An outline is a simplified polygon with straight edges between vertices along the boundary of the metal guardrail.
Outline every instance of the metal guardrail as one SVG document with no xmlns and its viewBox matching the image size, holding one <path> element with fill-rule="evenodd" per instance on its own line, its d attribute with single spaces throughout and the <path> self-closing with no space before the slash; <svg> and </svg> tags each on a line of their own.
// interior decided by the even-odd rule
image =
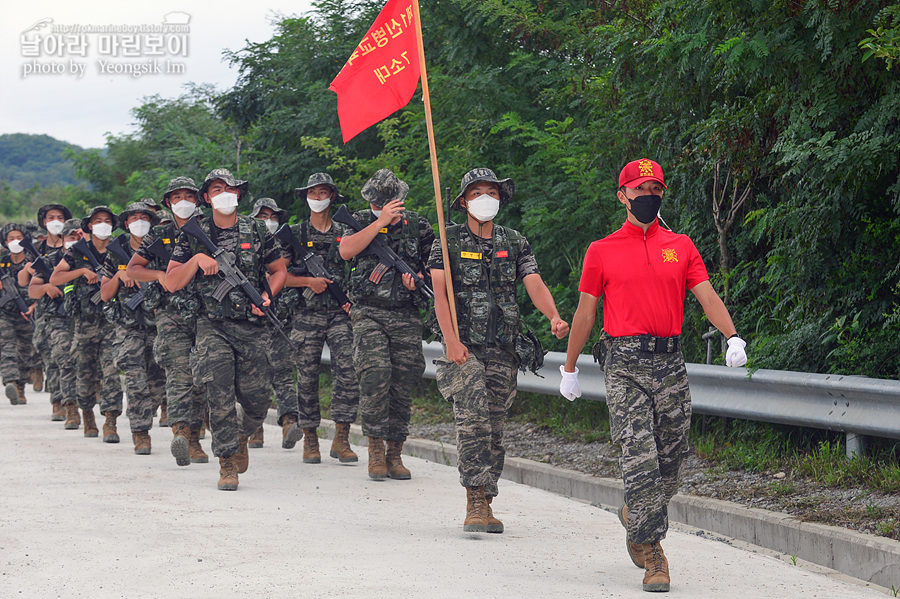
<svg viewBox="0 0 900 599">
<path fill-rule="evenodd" d="M 815 428 L 846 433 L 847 456 L 864 454 L 865 436 L 900 439 L 900 381 L 876 379 L 859 376 L 834 375 L 772 370 L 757 370 L 751 375 L 749 369 L 689 363 L 687 367 L 694 413 L 724 417 Z M 531 373 L 518 373 L 518 390 L 558 396 L 560 379 L 559 368 L 565 361 L 565 353 L 551 352 L 545 355 L 542 378 Z M 579 360 L 579 381 L 583 394 L 581 400 L 606 401 L 605 375 L 589 354 L 584 354 Z M 432 361 L 442 354 L 441 343 L 422 343 L 426 365 L 424 378 L 435 379 L 436 369 Z M 323 360 L 330 360 L 327 347 L 323 353 Z"/>
</svg>

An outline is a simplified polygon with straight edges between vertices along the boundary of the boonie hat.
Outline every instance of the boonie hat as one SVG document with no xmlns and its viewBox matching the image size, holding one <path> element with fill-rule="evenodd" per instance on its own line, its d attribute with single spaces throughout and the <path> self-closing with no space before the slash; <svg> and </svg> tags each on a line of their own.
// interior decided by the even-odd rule
<svg viewBox="0 0 900 599">
<path fill-rule="evenodd" d="M 501 207 L 510 201 L 514 194 L 515 188 L 513 181 L 509 178 L 499 180 L 491 169 L 483 168 L 475 168 L 466 173 L 461 180 L 460 192 L 451 205 L 451 209 L 466 213 L 466 209 L 461 207 L 460 200 L 464 195 L 467 188 L 475 182 L 488 182 L 497 184 L 499 189 L 500 201 Z"/>
<path fill-rule="evenodd" d="M 92 217 L 101 212 L 107 212 L 112 218 L 114 229 L 118 221 L 118 216 L 107 206 L 103 205 L 99 205 L 92 208 L 86 217 L 81 220 L 81 227 L 80 227 L 85 234 L 89 233 L 88 225 Z"/>
<path fill-rule="evenodd" d="M 130 216 L 137 213 L 143 213 L 150 216 L 151 227 L 159 224 L 160 219 L 156 212 L 152 210 L 146 202 L 146 198 L 139 201 L 129 204 L 125 209 L 118 217 L 118 226 L 123 230 L 127 231 L 126 219 Z"/>
<path fill-rule="evenodd" d="M 239 188 L 241 192 L 240 194 L 239 201 L 244 200 L 248 194 L 249 182 L 235 178 L 229 170 L 224 168 L 218 168 L 212 170 L 206 177 L 199 190 L 199 194 L 201 198 L 208 190 L 209 186 L 213 181 L 218 179 L 224 181 L 227 186 Z"/>
<path fill-rule="evenodd" d="M 254 203 L 252 212 L 249 217 L 256 218 L 262 208 L 270 208 L 276 215 L 280 224 L 283 224 L 287 219 L 286 211 L 278 207 L 274 199 L 270 198 L 260 198 Z"/>
<path fill-rule="evenodd" d="M 180 176 L 170 180 L 166 190 L 162 197 L 162 200 L 165 205 L 168 201 L 169 195 L 175 191 L 181 189 L 188 189 L 196 194 L 199 190 L 195 182 L 192 178 L 184 176 Z"/>
<path fill-rule="evenodd" d="M 68 207 L 60 204 L 47 204 L 39 208 L 37 216 L 37 223 L 44 229 L 44 223 L 47 213 L 51 210 L 55 209 L 61 211 L 63 214 L 66 221 L 72 218 L 72 214 Z"/>
<path fill-rule="evenodd" d="M 377 206 L 382 207 L 387 203 L 396 199 L 405 200 L 408 195 L 409 189 L 408 184 L 401 180 L 389 169 L 384 168 L 378 171 L 365 183 L 360 193 L 366 201 Z"/>
</svg>

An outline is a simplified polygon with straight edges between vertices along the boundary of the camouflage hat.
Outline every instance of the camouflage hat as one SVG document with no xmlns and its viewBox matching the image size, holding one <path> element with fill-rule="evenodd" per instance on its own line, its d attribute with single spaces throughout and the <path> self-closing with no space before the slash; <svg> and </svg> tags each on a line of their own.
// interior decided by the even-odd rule
<svg viewBox="0 0 900 599">
<path fill-rule="evenodd" d="M 394 199 L 405 200 L 409 192 L 409 188 L 408 184 L 399 179 L 390 169 L 380 169 L 366 182 L 362 188 L 361 193 L 364 199 L 371 204 L 381 207 Z"/>
<path fill-rule="evenodd" d="M 199 195 L 201 199 L 206 194 L 211 183 L 216 180 L 222 180 L 229 186 L 239 188 L 241 192 L 239 200 L 244 200 L 248 194 L 249 182 L 241 180 L 235 178 L 229 170 L 224 168 L 218 168 L 211 171 L 206 177 L 199 190 Z"/>
<path fill-rule="evenodd" d="M 162 208 L 157 214 L 159 218 L 159 224 L 166 224 L 174 222 L 174 218 L 173 214 L 169 211 Z"/>
<path fill-rule="evenodd" d="M 65 220 L 72 219 L 72 213 L 66 206 L 59 204 L 47 204 L 39 208 L 37 215 L 37 223 L 43 228 L 45 228 L 45 220 L 47 213 L 51 210 L 58 210 L 63 213 Z"/>
<path fill-rule="evenodd" d="M 21 232 L 23 236 L 28 236 L 28 232 L 25 226 L 17 223 L 8 223 L 0 229 L 0 241 L 3 247 L 7 247 L 7 237 L 9 233 L 14 230 Z"/>
<path fill-rule="evenodd" d="M 497 184 L 499 189 L 500 201 L 501 207 L 510 201 L 515 192 L 515 186 L 510 178 L 499 180 L 491 169 L 483 168 L 475 168 L 466 173 L 462 179 L 459 193 L 451 205 L 451 209 L 466 213 L 466 209 L 460 206 L 460 200 L 464 195 L 468 187 L 476 182 L 488 182 Z"/>
<path fill-rule="evenodd" d="M 106 212 L 111 216 L 114 227 L 118 221 L 117 215 L 107 206 L 103 205 L 99 205 L 92 208 L 86 217 L 81 220 L 80 228 L 85 234 L 89 233 L 88 225 L 93 216 L 100 212 Z"/>
<path fill-rule="evenodd" d="M 326 173 L 315 173 L 309 176 L 306 187 L 295 188 L 295 197 L 300 198 L 307 199 L 307 190 L 318 185 L 326 185 L 331 187 L 336 197 L 332 201 L 332 203 L 346 203 L 346 198 L 340 194 L 330 174 Z"/>
<path fill-rule="evenodd" d="M 140 201 L 147 205 L 147 206 L 155 211 L 161 210 L 161 207 L 154 199 L 150 198 L 144 198 Z"/>
<path fill-rule="evenodd" d="M 163 195 L 162 202 L 167 205 L 169 195 L 173 192 L 180 189 L 188 189 L 196 194 L 199 190 L 195 182 L 192 178 L 184 176 L 180 176 L 169 181 L 166 191 Z"/>
<path fill-rule="evenodd" d="M 61 235 L 64 237 L 78 232 L 81 228 L 82 223 L 81 219 L 76 219 L 72 218 L 65 221 L 63 229 Z"/>
<path fill-rule="evenodd" d="M 27 220 L 24 224 L 26 236 L 32 239 L 38 238 L 36 237 L 41 234 L 41 227 L 33 220 Z"/>
<path fill-rule="evenodd" d="M 283 224 L 287 219 L 287 214 L 285 210 L 279 208 L 273 198 L 260 198 L 254 203 L 252 212 L 249 217 L 255 218 L 257 217 L 262 208 L 270 208 L 276 215 L 280 224 Z"/>
<path fill-rule="evenodd" d="M 127 231 L 127 219 L 132 215 L 139 213 L 147 214 L 150 218 L 151 226 L 159 224 L 160 219 L 156 212 L 151 209 L 147 203 L 147 199 L 141 199 L 140 201 L 131 203 L 127 206 L 123 212 L 118 215 L 118 226 L 123 230 Z"/>
</svg>

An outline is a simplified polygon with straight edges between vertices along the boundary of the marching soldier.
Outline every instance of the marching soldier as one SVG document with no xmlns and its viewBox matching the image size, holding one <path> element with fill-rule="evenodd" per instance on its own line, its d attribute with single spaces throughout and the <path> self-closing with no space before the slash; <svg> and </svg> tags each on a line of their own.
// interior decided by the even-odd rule
<svg viewBox="0 0 900 599">
<path fill-rule="evenodd" d="M 450 207 L 467 214 L 467 223 L 446 227 L 449 265 L 444 263 L 439 239 L 434 241 L 429 262 L 435 294 L 435 311 L 444 342 L 445 356 L 437 360 L 437 379 L 440 392 L 453 403 L 458 441 L 460 483 L 468 491 L 464 531 L 503 533 L 503 523 L 493 516 L 491 504 L 498 493 L 497 483 L 504 465 L 503 433 L 506 415 L 516 394 L 517 368 L 532 368 L 533 346 L 520 338 L 522 326 L 516 295 L 516 282 L 520 279 L 533 303 L 549 321 L 552 333 L 561 339 L 568 333 L 568 324 L 560 318 L 551 293 L 541 278 L 531 246 L 521 233 L 495 223 L 494 219 L 500 208 L 511 200 L 515 188 L 511 179 L 499 180 L 491 169 L 477 168 L 463 176 L 459 194 Z M 458 321 L 459 339 L 453 329 L 444 270 L 450 270 Z M 519 345 L 531 349 L 532 353 L 519 356 Z"/>
<path fill-rule="evenodd" d="M 86 242 L 86 255 L 74 247 L 66 250 L 50 278 L 51 285 L 66 285 L 66 311 L 74 319 L 74 338 L 72 350 L 76 360 L 76 391 L 78 402 L 84 416 L 84 437 L 97 437 L 99 433 L 93 409 L 99 396 L 100 412 L 105 415 L 112 413 L 117 416 L 122 412 L 122 391 L 116 364 L 115 327 L 107 321 L 102 312 L 102 301 L 99 294 L 100 290 L 99 268 L 105 259 L 106 249 L 117 219 L 116 215 L 109 207 L 101 205 L 93 208 L 81 222 L 81 230 L 91 238 Z M 77 429 L 67 417 L 66 429 Z M 112 436 L 104 442 L 114 442 Z"/>
<path fill-rule="evenodd" d="M 195 278 L 202 309 L 198 317 L 196 346 L 198 374 L 207 387 L 214 454 L 220 458 L 220 477 L 217 487 L 221 490 L 238 490 L 239 476 L 249 466 L 248 437 L 263 424 L 270 402 L 271 372 L 267 357 L 268 343 L 263 312 L 252 304 L 241 288 L 233 288 L 219 301 L 212 296 L 223 280 L 219 274 L 219 264 L 196 238 L 183 233 L 174 247 L 166 278 L 166 287 L 172 291 L 182 289 Z M 274 238 L 259 221 L 236 213 L 239 198 L 248 196 L 248 182 L 236 179 L 228 169 L 215 169 L 208 174 L 200 190 L 201 199 L 212 206 L 212 216 L 199 222 L 199 227 L 217 247 L 233 253 L 235 265 L 257 291 L 262 289 L 265 270 L 271 274 L 269 281 L 273 294 L 279 292 L 284 284 L 285 266 Z M 235 402 L 243 406 L 243 421 L 238 423 Z M 270 304 L 269 293 L 262 291 L 265 307 Z"/>
<path fill-rule="evenodd" d="M 340 255 L 351 262 L 350 297 L 354 305 L 351 312 L 354 340 L 354 362 L 359 379 L 361 417 L 363 432 L 368 438 L 369 463 L 368 472 L 370 478 L 380 480 L 388 477 L 404 480 L 412 476 L 401 460 L 402 446 L 408 435 L 412 390 L 424 371 L 424 359 L 422 351 L 422 326 L 417 303 L 421 300 L 411 275 L 401 275 L 394 269 L 381 272 L 378 258 L 364 253 L 377 234 L 382 233 L 388 237 L 391 248 L 422 278 L 434 236 L 431 226 L 425 218 L 403 207 L 410 187 L 388 169 L 381 169 L 363 185 L 361 193 L 371 207 L 353 215 L 365 228 L 351 235 L 344 233 L 340 245 Z"/>
<path fill-rule="evenodd" d="M 197 213 L 198 189 L 193 179 L 186 177 L 177 177 L 170 181 L 161 202 L 172 210 L 174 220 L 153 227 L 129 262 L 125 273 L 137 281 L 158 283 L 163 291 L 156 314 L 157 335 L 153 348 L 154 357 L 166 374 L 166 393 L 167 413 L 173 436 L 170 450 L 178 466 L 186 466 L 192 463 L 208 463 L 208 457 L 198 441 L 205 417 L 206 403 L 205 387 L 194 379 L 193 368 L 197 316 L 199 312 L 199 301 L 191 285 L 170 294 L 165 287 L 166 271 L 171 250 L 177 242 L 180 227 Z"/>
<path fill-rule="evenodd" d="M 127 409 L 136 455 L 150 455 L 152 447 L 149 433 L 155 412 L 164 399 L 165 375 L 153 356 L 153 347 L 156 336 L 156 330 L 154 314 L 162 295 L 156 282 L 141 284 L 127 274 L 127 264 L 152 226 L 158 224 L 158 217 L 143 201 L 130 203 L 118 218 L 118 226 L 126 231 L 116 239 L 124 253 L 122 257 L 113 251 L 107 251 L 101 270 L 101 297 L 106 303 L 104 310 L 107 320 L 114 324 L 117 350 L 116 357 L 118 367 L 124 372 L 128 399 Z M 108 411 L 103 429 L 105 442 L 116 443 L 120 440 L 116 426 L 117 413 Z M 135 305 L 128 305 L 141 296 L 144 300 Z"/>
<path fill-rule="evenodd" d="M 291 227 L 291 232 L 305 249 L 320 257 L 330 277 L 315 276 L 300 255 L 291 247 L 287 287 L 305 288 L 293 320 L 292 339 L 299 348 L 294 358 L 298 369 L 296 403 L 298 413 L 283 416 L 285 423 L 292 418 L 304 432 L 303 463 L 320 463 L 317 430 L 321 423 L 318 380 L 323 346 L 327 342 L 331 356 L 333 383 L 331 414 L 336 430 L 329 455 L 343 463 L 358 462 L 358 456 L 352 451 L 349 441 L 350 426 L 357 418 L 359 402 L 359 388 L 353 363 L 353 336 L 348 303 L 342 303 L 327 289 L 330 284 L 342 289 L 346 283 L 345 271 L 348 264 L 340 257 L 341 226 L 331 220 L 331 206 L 347 201 L 339 192 L 330 175 L 326 173 L 315 173 L 308 178 L 307 186 L 295 190 L 297 197 L 306 199 L 311 211 L 309 219 Z"/>
<path fill-rule="evenodd" d="M 0 281 L 0 288 L 9 299 L 0 309 L 0 373 L 7 397 L 12 405 L 26 404 L 25 384 L 30 381 L 31 360 L 34 352 L 32 341 L 34 327 L 30 319 L 34 312 L 35 302 L 27 296 L 27 282 L 22 286 L 19 281 L 19 276 L 29 264 L 21 242 L 25 237 L 25 227 L 11 222 L 0 230 L 0 242 L 4 248 L 0 252 L 0 268 L 5 274 L 5 281 Z M 16 299 L 21 300 L 28 307 L 23 311 Z"/>
</svg>

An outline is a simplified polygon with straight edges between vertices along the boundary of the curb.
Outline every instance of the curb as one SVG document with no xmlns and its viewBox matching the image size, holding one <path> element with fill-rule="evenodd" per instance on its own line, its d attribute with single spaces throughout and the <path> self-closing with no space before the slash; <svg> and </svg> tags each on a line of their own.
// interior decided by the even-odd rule
<svg viewBox="0 0 900 599">
<path fill-rule="evenodd" d="M 789 557 L 801 559 L 888 589 L 900 587 L 900 542 L 826 525 L 804 522 L 788 515 L 740 505 L 732 502 L 695 496 L 676 495 L 669 504 L 669 520 L 755 545 Z M 502 478 L 565 496 L 585 501 L 611 511 L 624 502 L 623 484 L 620 480 L 597 477 L 556 467 L 524 458 L 506 457 Z M 409 438 L 403 445 L 404 454 L 453 467 L 457 465 L 456 446 L 418 438 Z M 350 443 L 359 446 L 368 446 L 359 425 L 351 425 Z M 334 422 L 322 419 L 319 436 L 331 440 L 334 435 Z M 265 423 L 277 425 L 277 413 L 271 409 Z"/>
</svg>

